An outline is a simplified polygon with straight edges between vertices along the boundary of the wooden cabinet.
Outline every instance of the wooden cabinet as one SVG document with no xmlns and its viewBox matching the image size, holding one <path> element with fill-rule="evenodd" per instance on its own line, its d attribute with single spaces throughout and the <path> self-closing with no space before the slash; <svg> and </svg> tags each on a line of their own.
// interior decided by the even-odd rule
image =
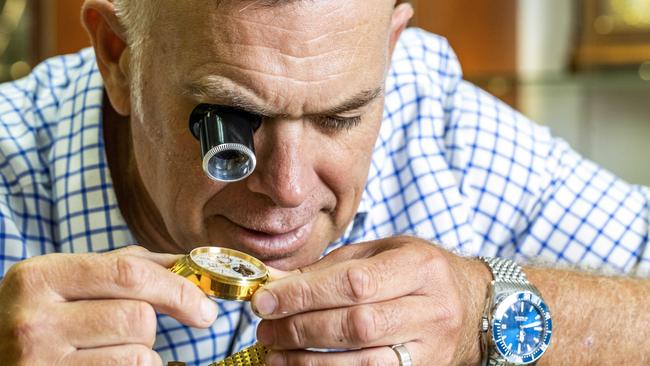
<svg viewBox="0 0 650 366">
<path fill-rule="evenodd" d="M 446 37 L 460 60 L 465 77 L 513 106 L 517 105 L 517 0 L 412 0 L 416 13 L 413 24 L 432 32 Z"/>
<path fill-rule="evenodd" d="M 81 6 L 84 0 L 40 0 L 34 2 L 34 12 L 37 20 L 34 31 L 37 52 L 35 56 L 37 60 L 42 60 L 51 56 L 75 52 L 91 44 L 86 33 L 81 24 Z"/>
<path fill-rule="evenodd" d="M 416 8 L 415 25 L 446 37 L 450 42 L 462 63 L 465 74 L 470 77 L 481 77 L 498 74 L 512 76 L 516 75 L 516 39 L 517 27 L 516 22 L 517 0 L 417 0 L 412 2 Z"/>
<path fill-rule="evenodd" d="M 74 52 L 90 44 L 89 39 L 85 30 L 81 24 L 81 6 L 84 0 L 56 0 L 55 21 L 57 25 L 57 29 L 55 37 L 55 47 L 57 53 L 65 53 Z"/>
</svg>

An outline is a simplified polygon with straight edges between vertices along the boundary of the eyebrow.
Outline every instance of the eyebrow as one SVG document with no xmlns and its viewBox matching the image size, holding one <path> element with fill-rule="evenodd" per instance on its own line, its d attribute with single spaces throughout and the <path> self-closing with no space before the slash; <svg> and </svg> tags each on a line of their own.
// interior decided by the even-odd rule
<svg viewBox="0 0 650 366">
<path fill-rule="evenodd" d="M 351 111 L 359 109 L 363 107 L 372 103 L 376 99 L 383 93 L 383 87 L 378 87 L 374 89 L 366 90 L 360 92 L 351 98 L 347 99 L 342 103 L 327 111 L 322 115 L 333 115 L 340 114 Z"/>
<path fill-rule="evenodd" d="M 242 110 L 267 117 L 286 117 L 286 115 L 277 113 L 257 103 L 245 93 L 234 91 L 230 85 L 217 78 L 209 76 L 187 84 L 183 94 L 190 97 L 201 100 L 208 100 L 220 99 L 228 103 L 228 105 Z M 313 116 L 330 116 L 352 111 L 365 107 L 382 95 L 384 89 L 381 86 L 373 89 L 364 90 L 345 100 L 341 103 L 325 111 L 313 114 Z"/>
</svg>

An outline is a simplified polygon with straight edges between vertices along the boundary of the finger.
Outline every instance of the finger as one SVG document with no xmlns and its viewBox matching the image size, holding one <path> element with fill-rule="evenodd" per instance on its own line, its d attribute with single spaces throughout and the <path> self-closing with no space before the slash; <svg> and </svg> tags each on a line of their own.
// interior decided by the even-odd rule
<svg viewBox="0 0 650 366">
<path fill-rule="evenodd" d="M 269 281 L 274 281 L 287 277 L 301 273 L 300 270 L 289 271 L 285 271 L 281 270 L 268 266 L 267 265 L 267 269 L 269 270 Z"/>
<path fill-rule="evenodd" d="M 388 346 L 383 347 L 367 348 L 355 351 L 337 352 L 288 351 L 272 351 L 266 357 L 266 362 L 267 366 L 286 365 L 335 366 L 345 365 L 354 366 L 376 365 L 389 366 L 400 366 L 399 360 L 395 352 Z M 413 358 L 413 352 L 411 354 L 413 363 L 419 365 L 438 365 L 435 363 L 418 363 Z M 410 343 L 405 346 L 412 352 L 414 343 Z"/>
<path fill-rule="evenodd" d="M 435 326 L 438 317 L 430 300 L 422 296 L 412 296 L 380 303 L 304 313 L 281 319 L 273 320 L 263 320 L 257 328 L 257 339 L 267 347 L 277 350 L 288 350 L 312 348 L 351 349 L 381 346 L 420 339 Z"/>
<path fill-rule="evenodd" d="M 152 306 L 145 301 L 125 300 L 95 300 L 93 301 L 80 301 L 64 303 L 55 308 L 55 318 L 59 320 L 57 327 L 69 345 L 79 349 L 95 348 L 128 344 L 139 344 L 151 348 L 155 341 L 157 322 L 156 314 Z"/>
<path fill-rule="evenodd" d="M 128 299 L 148 302 L 159 312 L 170 315 L 181 322 L 194 327 L 207 327 L 215 320 L 217 313 L 216 303 L 208 298 L 199 288 L 189 281 L 171 272 L 165 267 L 138 256 L 128 255 L 90 255 L 61 255 L 48 259 L 47 270 L 44 279 L 50 291 L 62 301 L 68 301 L 98 299 Z"/>
<path fill-rule="evenodd" d="M 254 294 L 252 301 L 254 311 L 263 318 L 274 319 L 304 312 L 384 301 L 412 294 L 420 294 L 420 289 L 436 278 L 428 273 L 431 255 L 418 250 L 420 245 L 385 251 L 367 259 L 355 259 L 336 264 L 326 268 L 283 278 L 270 282 Z"/>
<path fill-rule="evenodd" d="M 117 346 L 89 349 L 78 350 L 67 355 L 60 364 L 67 366 L 75 366 L 79 365 L 90 366 L 131 366 L 135 365 L 140 366 L 160 366 L 163 364 L 159 355 L 151 349 L 142 345 L 125 345 L 121 346 Z"/>
<path fill-rule="evenodd" d="M 387 251 L 392 249 L 396 249 L 403 246 L 409 242 L 409 237 L 393 237 L 388 240 L 384 239 L 380 240 L 366 242 L 343 246 L 331 252 L 316 262 L 300 269 L 301 272 L 307 272 L 319 270 L 329 267 L 337 263 L 355 259 L 362 259 L 371 257 L 381 252 Z"/>
<path fill-rule="evenodd" d="M 107 253 L 103 253 L 103 255 L 108 256 L 115 256 L 130 255 L 135 256 L 152 261 L 164 267 L 168 268 L 174 265 L 179 259 L 184 256 L 181 254 L 176 254 L 160 253 L 152 252 L 145 248 L 140 246 L 135 245 L 131 245 Z"/>
<path fill-rule="evenodd" d="M 352 245 L 344 246 L 333 251 L 329 254 L 318 261 L 308 266 L 291 271 L 285 271 L 268 266 L 267 267 L 270 273 L 270 281 L 278 280 L 289 276 L 321 269 L 326 268 L 335 264 L 346 260 L 366 258 L 371 256 L 372 252 L 377 250 L 373 246 L 377 242 L 369 242 Z"/>
</svg>

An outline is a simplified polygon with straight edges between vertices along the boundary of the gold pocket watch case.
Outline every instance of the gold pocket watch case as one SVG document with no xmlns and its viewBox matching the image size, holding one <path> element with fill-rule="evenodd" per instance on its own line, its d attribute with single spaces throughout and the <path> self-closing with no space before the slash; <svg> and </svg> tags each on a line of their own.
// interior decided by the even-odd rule
<svg viewBox="0 0 650 366">
<path fill-rule="evenodd" d="M 231 249 L 215 247 L 201 247 L 193 250 L 181 259 L 170 270 L 188 279 L 194 283 L 210 297 L 230 300 L 249 301 L 256 290 L 268 280 L 269 274 L 265 265 L 259 260 L 242 252 Z"/>
<path fill-rule="evenodd" d="M 254 293 L 269 280 L 269 271 L 263 262 L 242 252 L 232 249 L 216 247 L 200 247 L 192 250 L 189 254 L 178 260 L 170 270 L 175 273 L 188 279 L 195 284 L 205 293 L 212 298 L 240 301 L 249 301 Z M 257 342 L 256 344 L 241 351 L 221 361 L 215 362 L 209 366 L 264 366 L 264 356 L 269 352 L 266 348 Z M 186 365 L 182 362 L 169 362 L 168 366 Z"/>
</svg>

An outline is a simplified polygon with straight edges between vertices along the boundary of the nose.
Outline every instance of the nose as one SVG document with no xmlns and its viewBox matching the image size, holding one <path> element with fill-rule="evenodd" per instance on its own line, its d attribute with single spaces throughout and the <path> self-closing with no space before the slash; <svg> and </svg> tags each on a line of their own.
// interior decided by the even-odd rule
<svg viewBox="0 0 650 366">
<path fill-rule="evenodd" d="M 313 191 L 316 180 L 316 176 L 313 166 L 313 159 L 312 148 L 306 137 L 307 132 L 301 121 L 275 120 L 265 122 L 255 135 L 255 141 L 257 160 L 257 168 L 246 181 L 249 190 L 267 196 L 279 207 L 292 208 L 301 206 Z"/>
</svg>

